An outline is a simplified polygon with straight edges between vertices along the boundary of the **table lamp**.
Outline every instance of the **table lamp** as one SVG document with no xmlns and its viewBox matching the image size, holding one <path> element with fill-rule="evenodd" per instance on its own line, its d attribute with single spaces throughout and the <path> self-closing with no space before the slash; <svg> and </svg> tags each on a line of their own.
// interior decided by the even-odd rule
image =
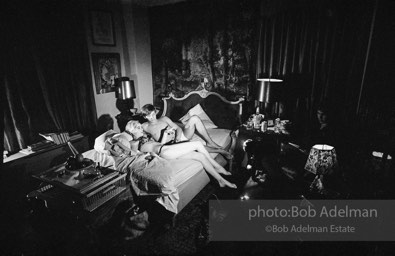
<svg viewBox="0 0 395 256">
<path fill-rule="evenodd" d="M 115 80 L 115 95 L 117 99 L 116 102 L 116 106 L 121 112 L 122 113 L 129 112 L 132 108 L 133 110 L 134 104 L 133 99 L 136 98 L 135 90 L 133 81 L 130 81 L 128 77 L 120 77 Z"/>
<path fill-rule="evenodd" d="M 256 94 L 256 100 L 261 103 L 264 103 L 264 111 L 267 116 L 268 112 L 268 108 L 270 103 L 278 101 L 277 100 L 277 89 L 273 83 L 277 83 L 282 82 L 284 81 L 280 79 L 268 78 L 257 78 L 258 82 Z"/>
<path fill-rule="evenodd" d="M 126 124 L 135 113 L 138 109 L 134 109 L 134 104 L 133 100 L 136 96 L 134 82 L 127 77 L 120 77 L 115 80 L 115 87 L 116 105 L 117 109 L 121 112 L 116 118 L 118 122 L 118 127 L 122 133 Z"/>
<path fill-rule="evenodd" d="M 323 190 L 322 177 L 327 174 L 328 174 L 336 168 L 338 164 L 336 152 L 334 147 L 329 145 L 321 144 L 316 144 L 311 149 L 306 163 L 304 169 L 316 175 L 315 179 L 311 184 L 310 188 L 313 188 L 315 185 L 319 190 Z"/>
<path fill-rule="evenodd" d="M 117 99 L 124 100 L 135 98 L 136 98 L 135 90 L 133 81 L 130 81 L 128 77 L 120 77 L 115 80 L 116 89 L 115 94 Z"/>
</svg>

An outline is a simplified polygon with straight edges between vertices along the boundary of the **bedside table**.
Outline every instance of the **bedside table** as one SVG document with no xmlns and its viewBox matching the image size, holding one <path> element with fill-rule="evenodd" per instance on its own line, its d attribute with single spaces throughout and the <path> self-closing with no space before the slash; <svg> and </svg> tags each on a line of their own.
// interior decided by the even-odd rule
<svg viewBox="0 0 395 256">
<path fill-rule="evenodd" d="M 260 141 L 265 144 L 273 144 L 274 148 L 276 154 L 279 155 L 281 151 L 281 143 L 289 141 L 290 135 L 288 134 L 280 133 L 276 133 L 272 130 L 268 130 L 264 132 L 254 129 L 249 130 L 244 126 L 240 126 L 239 131 L 238 138 L 235 153 L 235 159 L 238 163 L 244 157 L 243 144 L 248 140 Z"/>
</svg>

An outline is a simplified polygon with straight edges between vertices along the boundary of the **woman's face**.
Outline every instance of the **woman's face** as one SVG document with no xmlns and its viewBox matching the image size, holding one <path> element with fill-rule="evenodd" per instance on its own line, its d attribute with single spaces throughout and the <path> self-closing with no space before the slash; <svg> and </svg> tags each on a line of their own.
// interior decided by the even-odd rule
<svg viewBox="0 0 395 256">
<path fill-rule="evenodd" d="M 133 133 L 138 133 L 143 132 L 142 125 L 140 123 L 136 123 L 134 126 Z"/>
<path fill-rule="evenodd" d="M 138 122 L 133 123 L 129 122 L 126 127 L 126 131 L 130 133 L 134 137 L 140 137 L 143 132 L 143 130 L 141 124 Z"/>
</svg>

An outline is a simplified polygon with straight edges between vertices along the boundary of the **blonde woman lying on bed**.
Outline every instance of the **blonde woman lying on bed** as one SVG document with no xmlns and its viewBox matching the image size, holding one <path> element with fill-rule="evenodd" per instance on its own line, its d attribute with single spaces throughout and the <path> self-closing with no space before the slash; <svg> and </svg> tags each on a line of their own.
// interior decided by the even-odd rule
<svg viewBox="0 0 395 256">
<path fill-rule="evenodd" d="M 137 121 L 129 121 L 125 128 L 126 133 L 133 137 L 133 141 L 131 141 L 131 150 L 138 150 L 142 152 L 150 152 L 159 156 L 165 159 L 190 159 L 198 161 L 203 165 L 204 169 L 216 179 L 221 187 L 227 186 L 231 188 L 237 188 L 235 184 L 231 183 L 222 177 L 220 174 L 231 175 L 231 173 L 227 171 L 213 159 L 200 141 L 186 142 L 169 145 L 163 145 L 150 138 L 143 130 L 141 124 Z"/>
</svg>

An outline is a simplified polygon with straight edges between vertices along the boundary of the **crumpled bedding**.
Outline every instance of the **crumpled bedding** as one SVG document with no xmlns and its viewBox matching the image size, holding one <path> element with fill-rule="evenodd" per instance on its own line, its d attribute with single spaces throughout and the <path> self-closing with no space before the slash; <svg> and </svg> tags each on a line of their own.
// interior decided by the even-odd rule
<svg viewBox="0 0 395 256">
<path fill-rule="evenodd" d="M 158 195 L 157 201 L 169 211 L 177 214 L 177 207 L 179 200 L 179 196 L 178 191 L 174 184 L 174 176 L 175 174 L 168 161 L 160 157 L 157 156 L 149 158 L 150 154 L 142 154 L 142 153 L 135 156 L 119 157 L 115 157 L 115 164 L 118 171 L 129 173 L 132 188 L 138 196 L 147 195 Z"/>
</svg>

